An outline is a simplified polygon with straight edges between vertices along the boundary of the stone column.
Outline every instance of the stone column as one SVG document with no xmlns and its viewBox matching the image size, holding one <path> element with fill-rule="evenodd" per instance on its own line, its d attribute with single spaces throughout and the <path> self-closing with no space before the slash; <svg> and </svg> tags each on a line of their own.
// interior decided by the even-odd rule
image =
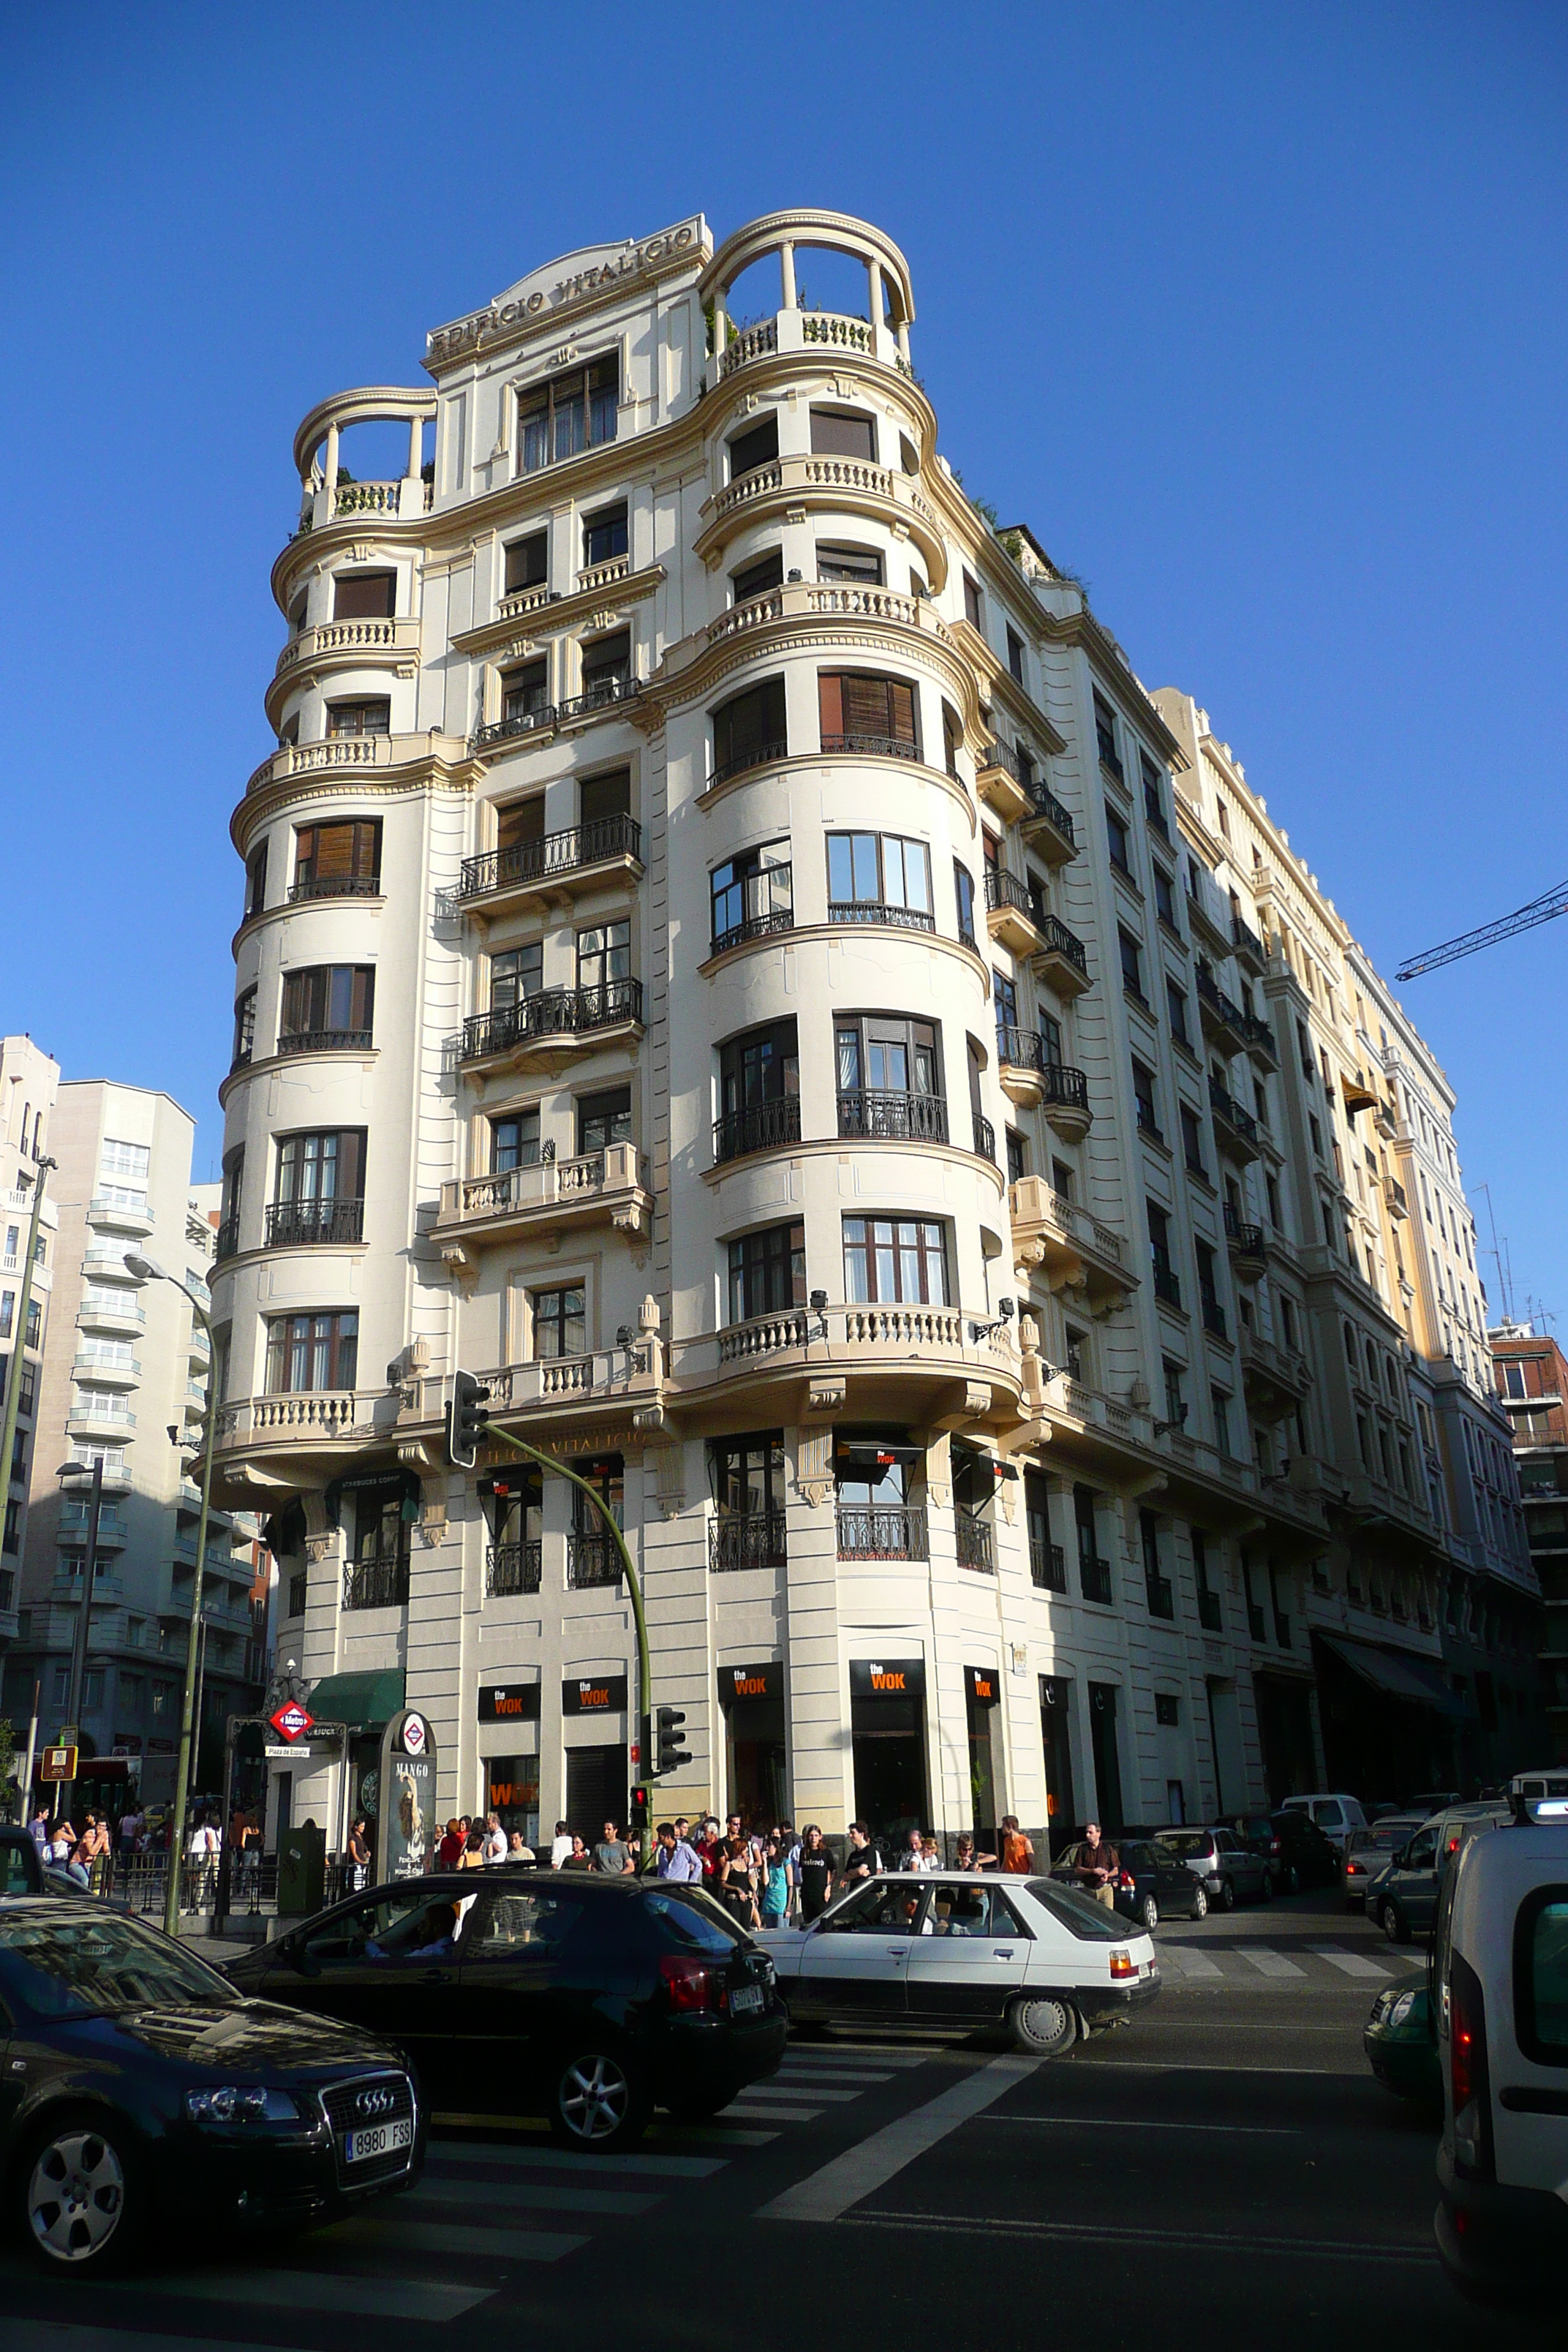
<svg viewBox="0 0 1568 2352">
<path fill-rule="evenodd" d="M 422 457 L 422 437 L 423 421 L 418 415 L 410 419 L 410 440 L 407 476 L 410 480 L 417 480 L 421 475 Z"/>
<path fill-rule="evenodd" d="M 795 249 L 793 241 L 784 241 L 780 248 L 783 292 L 783 308 L 790 311 L 798 308 L 795 265 Z"/>
</svg>

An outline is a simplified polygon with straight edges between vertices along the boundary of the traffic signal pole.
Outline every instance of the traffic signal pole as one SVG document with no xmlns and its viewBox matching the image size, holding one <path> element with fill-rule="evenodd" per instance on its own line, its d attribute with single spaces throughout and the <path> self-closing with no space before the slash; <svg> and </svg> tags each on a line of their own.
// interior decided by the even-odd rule
<svg viewBox="0 0 1568 2352">
<path fill-rule="evenodd" d="M 652 1718 L 648 1637 L 640 1582 L 621 1529 L 605 1499 L 591 1484 L 557 1458 L 487 1423 L 482 1440 L 505 1445 L 542 1468 L 563 1476 L 590 1500 L 619 1557 L 631 1600 L 637 1646 L 639 1713 L 639 1759 L 644 1769 L 638 1777 L 652 1780 Z M 656 1844 L 651 1816 L 643 1834 L 641 1869 L 646 1875 L 654 1870 Z"/>
</svg>

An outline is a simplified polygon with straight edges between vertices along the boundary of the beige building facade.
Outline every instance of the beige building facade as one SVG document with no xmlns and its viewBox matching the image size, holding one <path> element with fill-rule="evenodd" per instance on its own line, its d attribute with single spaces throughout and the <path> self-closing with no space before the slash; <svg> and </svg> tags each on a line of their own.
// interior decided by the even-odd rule
<svg viewBox="0 0 1568 2352">
<path fill-rule="evenodd" d="M 915 294 L 897 247 L 864 222 L 808 211 L 768 216 L 714 247 L 702 220 L 552 264 L 428 340 L 429 389 L 369 388 L 321 403 L 295 436 L 303 507 L 272 580 L 288 633 L 266 703 L 279 745 L 253 773 L 231 824 L 246 873 L 216 1272 L 224 1497 L 263 1514 L 279 1566 L 279 1653 L 358 1735 L 347 1761 L 300 1756 L 285 1801 L 333 1824 L 375 1804 L 374 1736 L 395 1705 L 418 1706 L 435 1733 L 441 1811 L 500 1804 L 526 1832 L 623 1815 L 644 1702 L 683 1707 L 694 1761 L 658 1802 L 951 1834 L 1014 1811 L 1037 1831 L 1240 1812 L 1324 1769 L 1310 1622 L 1338 1536 L 1326 1464 L 1355 1457 L 1354 1410 L 1321 1366 L 1346 1318 L 1401 1368 L 1388 1421 L 1415 1447 L 1398 1315 L 1320 1232 L 1319 1183 L 1295 1087 L 1297 979 L 1248 866 L 1231 902 L 1213 779 L 1227 771 L 1190 702 L 1144 692 L 1119 646 L 1025 530 L 994 530 L 949 472 L 910 353 Z M 474 1475 L 447 1468 L 441 1416 L 458 1365 L 487 1375 L 495 1418 L 589 1475 L 624 1526 L 648 1597 L 653 1690 L 638 1693 L 628 1602 L 594 1513 L 497 1450 Z M 1282 857 L 1302 934 L 1342 968 L 1348 939 Z M 805 307 L 826 254 L 859 289 L 834 311 Z M 399 436 L 396 478 L 367 479 L 354 436 Z M 1373 1447 L 1367 1505 L 1405 1511 Z M 1410 1524 L 1434 1539 L 1412 1452 Z"/>
</svg>

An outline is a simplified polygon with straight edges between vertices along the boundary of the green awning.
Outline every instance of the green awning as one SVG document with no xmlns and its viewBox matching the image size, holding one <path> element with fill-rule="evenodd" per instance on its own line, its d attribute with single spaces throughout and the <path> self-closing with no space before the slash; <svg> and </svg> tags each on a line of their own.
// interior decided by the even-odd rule
<svg viewBox="0 0 1568 2352">
<path fill-rule="evenodd" d="M 405 1706 L 405 1675 L 402 1667 L 340 1674 L 321 1678 L 310 1691 L 305 1705 L 317 1722 L 344 1721 L 352 1729 L 380 1731 Z"/>
<path fill-rule="evenodd" d="M 1430 1707 L 1447 1717 L 1463 1717 L 1468 1711 L 1464 1701 L 1452 1691 L 1438 1662 L 1407 1653 L 1397 1653 L 1341 1634 L 1320 1632 L 1316 1637 L 1361 1679 L 1388 1696 Z"/>
</svg>

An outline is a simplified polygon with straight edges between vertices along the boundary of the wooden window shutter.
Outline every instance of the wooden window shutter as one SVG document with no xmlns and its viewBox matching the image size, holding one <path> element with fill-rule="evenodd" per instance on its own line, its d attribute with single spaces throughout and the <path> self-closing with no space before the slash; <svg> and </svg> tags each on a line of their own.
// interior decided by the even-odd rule
<svg viewBox="0 0 1568 2352">
<path fill-rule="evenodd" d="M 350 1025 L 356 1030 L 369 1031 L 373 1026 L 374 986 L 374 971 L 373 967 L 356 968 L 353 974 L 353 1008 Z"/>
<path fill-rule="evenodd" d="M 395 611 L 395 573 L 385 572 L 339 574 L 334 583 L 334 619 L 392 618 Z"/>
<path fill-rule="evenodd" d="M 819 673 L 819 719 L 822 740 L 844 735 L 845 730 L 843 709 L 843 678 L 837 674 Z"/>
<path fill-rule="evenodd" d="M 917 742 L 914 689 L 909 683 L 889 679 L 888 688 L 889 724 L 889 732 L 895 740 L 913 745 Z"/>
<path fill-rule="evenodd" d="M 852 736 L 887 737 L 889 733 L 889 683 L 884 678 L 847 676 L 843 680 L 844 733 Z"/>
<path fill-rule="evenodd" d="M 316 829 L 315 876 L 318 880 L 342 879 L 354 873 L 354 839 L 356 828 L 353 821 L 321 825 Z"/>
<path fill-rule="evenodd" d="M 544 800 L 542 794 L 530 799 L 506 804 L 498 811 L 498 848 L 503 851 L 542 841 L 544 835 Z"/>
</svg>

